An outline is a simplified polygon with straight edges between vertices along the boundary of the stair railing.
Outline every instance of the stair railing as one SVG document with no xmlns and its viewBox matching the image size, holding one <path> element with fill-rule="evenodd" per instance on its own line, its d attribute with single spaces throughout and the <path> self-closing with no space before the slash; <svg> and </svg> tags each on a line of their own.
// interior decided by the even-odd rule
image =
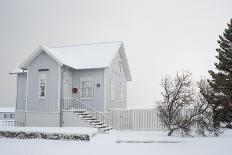
<svg viewBox="0 0 232 155">
<path fill-rule="evenodd" d="M 62 110 L 67 111 L 86 111 L 89 115 L 94 116 L 92 117 L 97 119 L 95 120 L 98 120 L 104 123 L 104 124 L 109 126 L 110 128 L 111 126 L 111 119 L 97 111 L 91 107 L 87 105 L 79 100 L 75 98 L 66 98 L 62 99 Z"/>
</svg>

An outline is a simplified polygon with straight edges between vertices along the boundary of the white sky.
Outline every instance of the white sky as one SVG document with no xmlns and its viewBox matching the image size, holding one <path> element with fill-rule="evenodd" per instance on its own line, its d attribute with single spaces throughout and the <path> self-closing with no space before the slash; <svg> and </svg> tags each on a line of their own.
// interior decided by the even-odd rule
<svg viewBox="0 0 232 155">
<path fill-rule="evenodd" d="M 161 76 L 167 74 L 172 74 L 183 69 L 187 69 L 193 72 L 194 79 L 198 79 L 202 76 L 208 76 L 208 70 L 214 68 L 213 64 L 215 59 L 218 35 L 222 33 L 232 14 L 232 0 L 226 0 L 149 0 L 67 0 L 36 0 L 21 1 L 15 0 L 0 0 L 0 64 L 1 68 L 0 85 L 0 107 L 15 105 L 16 89 L 16 77 L 8 74 L 15 66 L 19 64 L 36 48 L 41 44 L 52 46 L 71 45 L 85 43 L 123 40 L 125 46 L 128 59 L 132 74 L 133 81 L 128 83 L 128 107 L 141 107 L 154 104 L 156 99 L 160 97 L 161 90 L 160 85 Z"/>
</svg>

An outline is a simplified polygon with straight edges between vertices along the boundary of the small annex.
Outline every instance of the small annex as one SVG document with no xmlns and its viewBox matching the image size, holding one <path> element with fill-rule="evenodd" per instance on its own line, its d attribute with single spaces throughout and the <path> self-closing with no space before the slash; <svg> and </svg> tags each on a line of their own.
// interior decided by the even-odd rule
<svg viewBox="0 0 232 155">
<path fill-rule="evenodd" d="M 115 42 L 110 42 L 85 44 L 69 46 L 55 47 L 50 48 L 43 45 L 39 46 L 34 52 L 9 74 L 17 74 L 17 90 L 15 118 L 16 122 L 23 122 L 27 126 L 94 126 L 104 130 L 109 130 L 110 126 L 109 119 L 104 113 L 107 113 L 109 110 L 119 108 L 127 108 L 127 81 L 131 81 L 132 79 L 123 43 L 124 42 L 119 41 Z"/>
</svg>

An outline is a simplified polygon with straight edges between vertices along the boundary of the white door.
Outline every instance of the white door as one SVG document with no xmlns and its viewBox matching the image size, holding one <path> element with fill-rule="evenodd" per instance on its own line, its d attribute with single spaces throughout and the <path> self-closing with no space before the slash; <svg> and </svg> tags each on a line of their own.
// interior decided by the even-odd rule
<svg viewBox="0 0 232 155">
<path fill-rule="evenodd" d="M 63 81 L 63 98 L 72 98 L 72 77 L 70 76 L 64 76 Z"/>
</svg>

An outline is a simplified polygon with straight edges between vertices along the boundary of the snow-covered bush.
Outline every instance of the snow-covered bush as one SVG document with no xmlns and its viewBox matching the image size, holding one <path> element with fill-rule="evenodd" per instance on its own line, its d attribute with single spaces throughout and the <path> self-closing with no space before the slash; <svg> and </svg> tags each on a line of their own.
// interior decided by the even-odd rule
<svg viewBox="0 0 232 155">
<path fill-rule="evenodd" d="M 90 139 L 89 135 L 85 134 L 81 135 L 65 134 L 53 133 L 48 133 L 32 132 L 25 132 L 19 131 L 21 132 L 5 131 L 0 131 L 0 137 L 10 138 L 27 139 L 42 139 L 59 140 L 76 140 L 89 141 Z"/>
</svg>

